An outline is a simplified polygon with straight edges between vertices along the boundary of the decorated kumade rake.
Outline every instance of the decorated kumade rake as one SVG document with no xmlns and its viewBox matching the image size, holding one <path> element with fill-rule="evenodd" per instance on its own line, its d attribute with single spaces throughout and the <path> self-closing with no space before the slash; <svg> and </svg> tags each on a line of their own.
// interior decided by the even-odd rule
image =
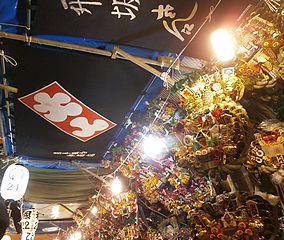
<svg viewBox="0 0 284 240">
<path fill-rule="evenodd" d="M 216 201 L 209 202 L 205 204 L 190 216 L 190 228 L 192 232 L 192 238 L 201 240 L 214 239 L 234 240 L 243 239 L 255 239 L 259 240 L 270 239 L 278 239 L 278 227 L 276 209 L 267 202 L 258 196 L 251 196 L 244 194 L 234 193 L 236 194 L 224 194 L 216 196 Z"/>
<path fill-rule="evenodd" d="M 244 146 L 249 136 L 247 136 L 250 126 L 248 116 L 245 109 L 236 101 L 241 100 L 244 90 L 243 81 L 234 75 L 234 69 L 228 68 L 223 70 L 221 75 L 218 71 L 214 74 L 200 76 L 193 84 L 189 85 L 184 84 L 180 91 L 181 99 L 181 105 L 186 111 L 184 120 L 180 123 L 182 130 L 178 134 L 178 138 L 182 140 L 182 145 L 175 150 L 179 165 L 187 168 L 196 170 L 200 174 L 205 175 L 209 173 L 209 176 L 219 179 L 226 178 L 227 174 L 240 168 L 244 159 L 245 150 Z"/>
</svg>

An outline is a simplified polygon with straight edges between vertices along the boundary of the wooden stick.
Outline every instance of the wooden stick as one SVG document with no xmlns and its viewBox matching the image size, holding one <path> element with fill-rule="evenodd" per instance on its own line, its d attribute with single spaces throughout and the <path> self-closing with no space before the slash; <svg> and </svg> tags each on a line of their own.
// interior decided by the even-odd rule
<svg viewBox="0 0 284 240">
<path fill-rule="evenodd" d="M 8 39 L 18 40 L 19 41 L 33 43 L 48 46 L 61 48 L 71 50 L 95 54 L 110 57 L 114 56 L 112 52 L 95 48 L 83 46 L 80 45 L 57 41 L 40 38 L 33 37 L 29 36 L 10 33 L 2 32 L 0 32 L 0 37 Z M 166 62 L 144 58 L 133 56 L 134 57 L 138 60 L 144 63 L 156 66 L 165 67 L 170 67 L 172 62 L 168 61 L 164 61 Z M 187 72 L 195 70 L 197 70 L 200 68 L 196 68 L 181 66 L 178 64 L 176 64 L 171 68 L 176 69 L 182 71 L 187 71 Z M 117 56 L 117 58 L 123 59 L 127 59 L 125 57 L 121 56 Z M 165 59 L 162 56 L 161 59 Z"/>
<path fill-rule="evenodd" d="M 18 89 L 17 88 L 2 84 L 0 84 L 0 88 L 11 92 L 16 93 L 18 92 Z"/>
<path fill-rule="evenodd" d="M 119 54 L 127 59 L 132 62 L 136 64 L 142 68 L 148 71 L 154 75 L 168 82 L 173 85 L 174 85 L 175 81 L 171 78 L 168 76 L 163 76 L 163 73 L 148 65 L 140 59 L 135 57 L 135 56 L 129 54 L 118 47 L 116 45 L 113 50 L 114 52 Z M 164 78 L 166 79 L 163 79 Z"/>
<path fill-rule="evenodd" d="M 227 176 L 227 181 L 231 190 L 231 192 L 235 193 L 236 192 L 237 192 L 236 188 L 232 179 L 230 175 Z"/>
</svg>

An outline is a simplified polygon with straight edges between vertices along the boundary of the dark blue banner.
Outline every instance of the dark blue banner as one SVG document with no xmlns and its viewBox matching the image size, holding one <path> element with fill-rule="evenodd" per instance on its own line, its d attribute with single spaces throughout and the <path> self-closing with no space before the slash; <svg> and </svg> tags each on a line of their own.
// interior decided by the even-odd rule
<svg viewBox="0 0 284 240">
<path fill-rule="evenodd" d="M 123 44 L 170 52 L 179 52 L 188 42 L 205 20 L 214 6 L 220 1 L 216 0 L 109 0 L 90 0 L 86 1 L 78 0 L 38 0 L 37 11 L 32 33 L 37 34 L 64 35 L 93 38 L 94 39 L 114 42 L 118 44 Z M 210 23 L 203 30 L 208 34 L 212 31 L 210 30 L 222 25 L 234 24 L 239 16 L 250 2 L 245 0 L 235 1 L 223 0 L 210 18 Z M 210 35 L 206 35 L 206 42 L 201 34 L 187 51 L 190 56 L 199 57 L 198 52 L 202 50 L 206 52 L 208 39 Z M 199 46 L 198 50 L 195 46 Z"/>
<path fill-rule="evenodd" d="M 106 57 L 76 54 L 66 52 L 19 45 L 8 42 L 7 47 L 9 53 L 18 63 L 17 67 L 10 69 L 9 78 L 15 81 L 13 85 L 20 90 L 15 96 L 16 155 L 50 159 L 79 159 L 100 161 L 107 146 L 127 114 L 151 78 L 151 74 L 132 63 L 124 60 L 113 60 Z"/>
</svg>

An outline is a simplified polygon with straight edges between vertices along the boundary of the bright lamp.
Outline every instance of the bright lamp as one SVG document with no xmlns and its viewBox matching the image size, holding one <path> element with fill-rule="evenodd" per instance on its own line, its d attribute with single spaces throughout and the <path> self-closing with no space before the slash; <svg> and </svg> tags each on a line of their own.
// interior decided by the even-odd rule
<svg viewBox="0 0 284 240">
<path fill-rule="evenodd" d="M 114 195 L 117 195 L 121 193 L 122 189 L 122 184 L 120 180 L 119 180 L 117 176 L 112 182 L 111 185 L 111 189 Z"/>
<path fill-rule="evenodd" d="M 167 151 L 167 148 L 165 143 L 162 139 L 152 135 L 148 135 L 150 136 L 145 137 L 142 144 L 143 146 L 144 153 L 148 156 L 154 159 L 158 157 L 162 154 Z"/>
<path fill-rule="evenodd" d="M 223 29 L 219 29 L 214 32 L 213 33 L 211 37 L 211 42 L 215 53 L 219 61 L 228 61 L 232 60 L 235 56 L 235 46 L 234 39 L 230 31 Z"/>
</svg>

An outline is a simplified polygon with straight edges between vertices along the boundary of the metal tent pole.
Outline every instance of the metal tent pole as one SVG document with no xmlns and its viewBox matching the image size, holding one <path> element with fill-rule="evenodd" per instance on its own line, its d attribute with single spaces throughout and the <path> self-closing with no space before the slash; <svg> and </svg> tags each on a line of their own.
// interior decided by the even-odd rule
<svg viewBox="0 0 284 240">
<path fill-rule="evenodd" d="M 31 0 L 27 0 L 27 12 L 26 16 L 27 20 L 26 18 L 27 22 L 26 21 L 27 25 L 27 30 L 30 30 L 31 26 L 31 11 L 32 13 L 31 8 L 31 4 L 32 4 Z"/>
<path fill-rule="evenodd" d="M 9 98 L 9 94 L 7 88 L 4 88 L 3 92 L 4 92 L 5 101 L 6 105 L 8 120 L 9 138 L 11 143 L 12 153 L 15 153 L 15 148 L 14 144 L 13 133 L 11 117 L 12 117 L 11 112 Z M 6 87 L 4 86 L 8 87 L 6 75 L 6 69 L 4 56 L 4 52 L 5 51 L 1 50 L 1 62 L 2 74 L 3 86 Z"/>
<path fill-rule="evenodd" d="M 4 125 L 3 118 L 4 114 L 3 116 L 3 111 L 1 107 L 0 114 L 0 126 L 2 138 L 3 144 L 3 148 L 5 156 L 9 155 L 8 154 L 6 144 L 6 138 L 4 130 Z"/>
</svg>

